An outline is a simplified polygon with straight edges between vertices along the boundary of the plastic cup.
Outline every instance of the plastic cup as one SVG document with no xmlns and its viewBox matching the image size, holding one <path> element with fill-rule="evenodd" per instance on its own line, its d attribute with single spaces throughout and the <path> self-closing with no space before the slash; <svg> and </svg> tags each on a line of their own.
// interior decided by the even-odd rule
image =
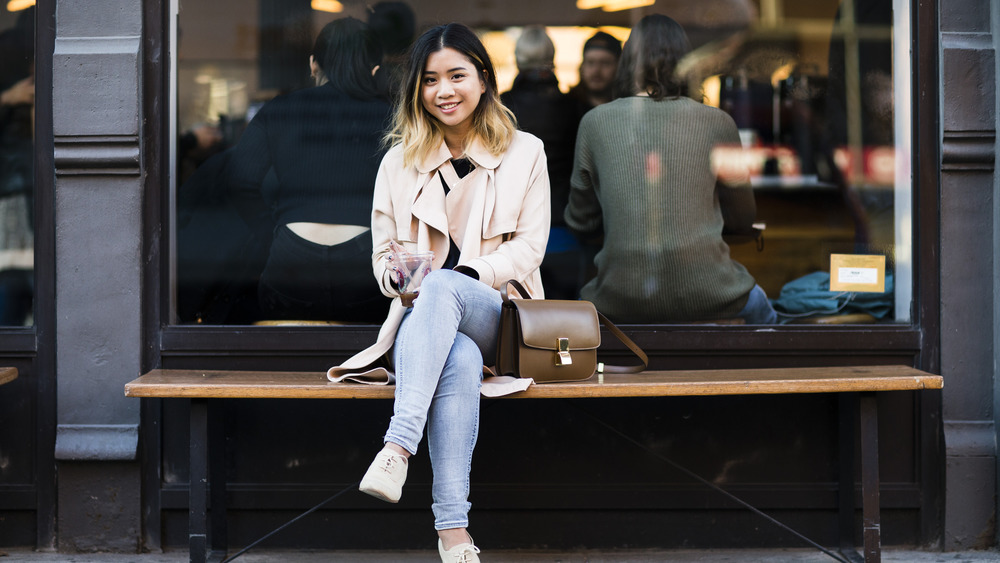
<svg viewBox="0 0 1000 563">
<path fill-rule="evenodd" d="M 417 293 L 424 277 L 431 271 L 431 267 L 434 256 L 434 251 L 425 251 L 423 252 L 414 252 L 403 255 L 399 261 L 399 266 L 402 270 L 403 282 L 400 288 L 400 293 Z"/>
</svg>

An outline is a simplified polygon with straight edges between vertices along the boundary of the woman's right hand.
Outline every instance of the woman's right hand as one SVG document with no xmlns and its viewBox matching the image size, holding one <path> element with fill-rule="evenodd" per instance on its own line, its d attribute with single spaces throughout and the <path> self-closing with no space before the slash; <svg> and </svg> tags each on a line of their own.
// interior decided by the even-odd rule
<svg viewBox="0 0 1000 563">
<path fill-rule="evenodd" d="M 391 273 L 391 279 L 394 286 L 397 291 L 403 286 L 404 280 L 404 275 L 401 268 L 393 258 L 392 256 L 386 257 L 386 267 Z"/>
</svg>

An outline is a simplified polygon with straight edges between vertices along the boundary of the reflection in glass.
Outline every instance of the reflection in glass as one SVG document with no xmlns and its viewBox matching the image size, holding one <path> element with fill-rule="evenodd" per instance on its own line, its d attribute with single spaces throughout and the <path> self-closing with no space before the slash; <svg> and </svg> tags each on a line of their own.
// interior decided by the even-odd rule
<svg viewBox="0 0 1000 563">
<path fill-rule="evenodd" d="M 4 29 L 0 34 L 0 131 L 0 326 L 20 326 L 32 323 L 33 269 L 33 205 L 34 177 L 33 161 L 34 129 L 34 31 L 35 9 L 33 5 L 11 13 L 12 5 L 0 12 L 0 25 Z"/>
<path fill-rule="evenodd" d="M 603 248 L 595 255 L 596 275 L 580 292 L 615 322 L 632 323 L 726 321 L 738 319 L 751 324 L 773 324 L 777 317 L 754 279 L 741 264 L 731 259 L 722 237 L 724 230 L 750 233 L 756 215 L 753 192 L 746 169 L 718 170 L 712 160 L 727 160 L 714 152 L 718 146 L 740 146 L 740 136 L 732 117 L 683 95 L 685 84 L 674 70 L 691 49 L 686 33 L 676 21 L 659 13 L 642 18 L 626 43 L 615 77 L 615 100 L 589 111 L 580 123 L 569 203 L 565 216 L 570 228 L 587 236 L 603 230 Z"/>
<path fill-rule="evenodd" d="M 712 164 L 718 172 L 741 168 L 748 175 L 756 211 L 750 232 L 722 232 L 731 259 L 742 266 L 772 300 L 829 273 L 831 253 L 886 256 L 887 295 L 837 295 L 821 281 L 809 288 L 839 304 L 831 314 L 852 323 L 860 317 L 844 317 L 861 302 L 879 301 L 879 309 L 865 321 L 909 323 L 912 282 L 909 138 L 909 4 L 903 0 L 812 0 L 804 2 L 765 0 L 657 0 L 654 5 L 615 13 L 569 1 L 542 5 L 528 0 L 509 0 L 502 10 L 456 0 L 378 3 L 369 10 L 363 3 L 260 0 L 249 9 L 239 0 L 221 0 L 211 3 L 181 2 L 178 23 L 176 115 L 178 133 L 176 143 L 176 309 L 180 322 L 249 323 L 263 319 L 257 300 L 259 279 L 271 242 L 240 218 L 217 181 L 194 193 L 187 180 L 210 163 L 211 156 L 237 145 L 254 115 L 272 98 L 312 86 L 306 63 L 315 36 L 331 20 L 348 16 L 366 21 L 379 12 L 388 30 L 395 24 L 414 33 L 440 23 L 441 13 L 478 29 L 496 64 L 501 92 L 513 91 L 541 75 L 563 93 L 582 83 L 587 53 L 610 56 L 612 49 L 585 49 L 599 31 L 623 43 L 642 16 L 660 12 L 678 21 L 689 35 L 692 51 L 677 67 L 688 98 L 728 113 L 740 135 L 735 144 L 718 148 Z M 639 224 L 611 233 L 603 225 L 582 241 L 563 229 L 558 204 L 551 210 L 554 224 L 545 289 L 557 297 L 579 297 L 579 289 L 595 275 L 594 254 L 619 242 L 607 238 L 624 237 L 655 247 L 664 225 L 651 230 Z M 545 138 L 555 202 L 568 155 L 575 154 L 575 141 L 540 130 L 530 108 L 507 97 L 523 128 Z M 543 68 L 520 68 L 516 47 L 527 27 L 527 13 L 543 21 L 554 52 Z M 632 159 L 639 174 L 679 175 L 648 154 Z M 784 323 L 832 316 L 828 310 L 805 311 L 779 307 Z M 383 91 L 393 91 L 392 71 L 376 74 Z M 389 5 L 413 7 L 409 18 L 393 16 Z M 557 253 L 575 248 L 572 258 L 559 262 Z M 190 248 L 198 248 L 204 257 L 190 261 Z M 397 58 L 402 42 L 385 49 Z M 644 322 L 688 321 L 663 317 Z M 190 228 L 195 222 L 217 228 Z M 271 174 L 263 183 L 281 181 Z"/>
</svg>

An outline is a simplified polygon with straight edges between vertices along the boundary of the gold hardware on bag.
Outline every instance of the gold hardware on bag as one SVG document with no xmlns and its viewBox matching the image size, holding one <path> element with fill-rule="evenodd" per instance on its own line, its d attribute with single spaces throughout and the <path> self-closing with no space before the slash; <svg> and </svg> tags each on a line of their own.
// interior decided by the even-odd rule
<svg viewBox="0 0 1000 563">
<path fill-rule="evenodd" d="M 557 356 L 555 362 L 556 366 L 572 365 L 572 358 L 569 352 L 569 339 L 564 337 L 559 337 L 557 340 Z"/>
</svg>

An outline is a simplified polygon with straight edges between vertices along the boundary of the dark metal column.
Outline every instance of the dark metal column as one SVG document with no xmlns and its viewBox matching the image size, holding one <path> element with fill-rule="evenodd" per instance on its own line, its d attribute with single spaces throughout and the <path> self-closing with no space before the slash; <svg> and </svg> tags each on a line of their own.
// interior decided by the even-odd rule
<svg viewBox="0 0 1000 563">
<path fill-rule="evenodd" d="M 852 561 L 860 563 L 862 559 L 855 546 L 855 527 L 856 523 L 855 512 L 855 440 L 857 433 L 857 411 L 858 393 L 842 393 L 838 395 L 839 439 L 839 485 L 838 489 L 840 549 L 840 553 Z"/>
<path fill-rule="evenodd" d="M 206 563 L 208 559 L 207 527 L 208 479 L 208 399 L 191 399 L 190 404 L 189 479 L 189 550 L 191 563 Z"/>
<path fill-rule="evenodd" d="M 864 392 L 860 397 L 861 462 L 862 476 L 864 554 L 865 563 L 880 563 L 881 557 L 879 478 L 877 401 L 875 392 Z"/>
<path fill-rule="evenodd" d="M 226 456 L 225 410 L 226 402 L 222 399 L 217 399 L 209 403 L 208 416 L 209 446 L 210 508 L 210 538 L 212 553 L 211 558 L 220 560 L 225 559 L 228 541 L 226 515 L 227 504 L 226 469 Z"/>
</svg>

